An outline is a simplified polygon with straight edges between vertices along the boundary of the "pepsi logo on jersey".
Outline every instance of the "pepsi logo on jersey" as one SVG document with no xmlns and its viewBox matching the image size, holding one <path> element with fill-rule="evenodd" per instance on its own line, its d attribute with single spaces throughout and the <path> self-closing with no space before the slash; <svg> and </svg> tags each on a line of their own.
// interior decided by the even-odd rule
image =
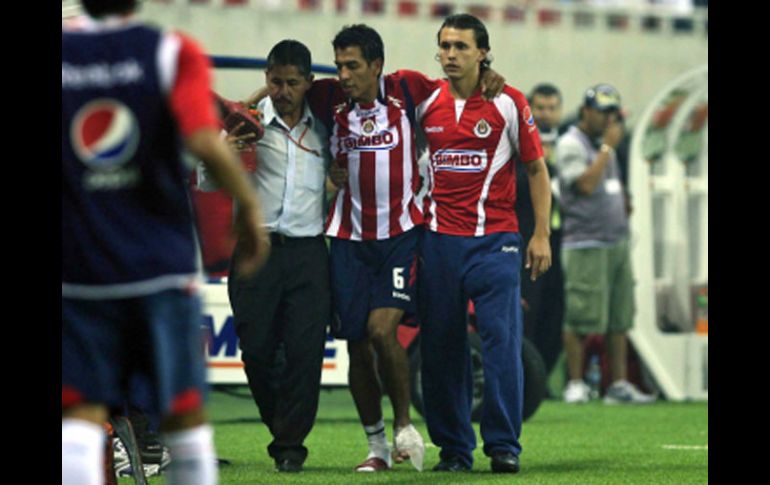
<svg viewBox="0 0 770 485">
<path fill-rule="evenodd" d="M 105 170 L 111 170 L 120 166 L 130 159 L 136 151 L 140 135 L 137 121 L 132 111 L 125 105 L 119 101 L 112 99 L 97 99 L 83 106 L 74 117 L 70 131 L 72 146 L 76 154 L 81 161 L 92 169 Z"/>
<path fill-rule="evenodd" d="M 434 171 L 467 172 L 481 172 L 485 170 L 487 166 L 487 153 L 483 150 L 458 150 L 449 149 L 445 150 L 440 150 L 430 155 L 431 163 Z"/>
<path fill-rule="evenodd" d="M 104 190 L 119 189 L 138 184 L 140 176 L 138 168 L 126 165 L 136 152 L 140 136 L 139 126 L 133 111 L 118 100 L 104 98 L 95 100 L 83 106 L 74 116 L 70 130 L 71 144 L 76 155 L 90 170 L 84 177 L 84 184 L 88 190 Z"/>
</svg>

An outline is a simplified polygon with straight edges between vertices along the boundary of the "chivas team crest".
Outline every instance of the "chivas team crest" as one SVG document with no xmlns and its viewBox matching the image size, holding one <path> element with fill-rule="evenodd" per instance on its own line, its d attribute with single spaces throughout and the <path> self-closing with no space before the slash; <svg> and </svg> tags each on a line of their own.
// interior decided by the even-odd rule
<svg viewBox="0 0 770 485">
<path fill-rule="evenodd" d="M 482 118 L 476 124 L 473 131 L 476 136 L 480 138 L 485 138 L 490 135 L 492 130 L 490 125 L 486 120 Z"/>
<path fill-rule="evenodd" d="M 362 132 L 367 135 L 370 135 L 375 132 L 376 128 L 377 128 L 376 124 L 372 119 L 368 119 L 363 122 L 362 127 Z"/>
</svg>

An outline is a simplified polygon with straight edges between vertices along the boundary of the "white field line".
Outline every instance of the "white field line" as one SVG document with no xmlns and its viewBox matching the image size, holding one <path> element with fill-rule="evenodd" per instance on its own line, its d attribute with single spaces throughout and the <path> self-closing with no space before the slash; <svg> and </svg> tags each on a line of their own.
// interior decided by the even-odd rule
<svg viewBox="0 0 770 485">
<path fill-rule="evenodd" d="M 662 445 L 662 449 L 675 450 L 703 450 L 708 451 L 708 445 L 680 445 L 670 444 L 668 445 Z"/>
</svg>

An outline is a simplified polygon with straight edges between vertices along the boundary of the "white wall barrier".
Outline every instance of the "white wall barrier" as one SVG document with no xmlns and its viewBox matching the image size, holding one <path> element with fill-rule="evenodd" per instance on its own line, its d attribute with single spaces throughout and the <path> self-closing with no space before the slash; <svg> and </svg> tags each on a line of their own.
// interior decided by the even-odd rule
<svg viewBox="0 0 770 485">
<path fill-rule="evenodd" d="M 309 46 L 315 63 L 333 65 L 332 38 L 345 24 L 364 22 L 379 30 L 385 43 L 386 71 L 407 68 L 420 70 L 431 76 L 441 76 L 440 66 L 434 60 L 437 30 L 446 11 L 469 11 L 484 16 L 491 38 L 493 67 L 505 76 L 509 83 L 526 92 L 539 82 L 549 81 L 560 87 L 564 95 L 565 109 L 571 111 L 577 107 L 586 88 L 599 82 L 609 82 L 620 90 L 632 125 L 636 117 L 667 81 L 708 61 L 707 11 L 699 9 L 682 13 L 673 8 L 638 7 L 639 2 L 626 2 L 630 7 L 597 7 L 553 1 L 478 0 L 146 0 L 140 11 L 141 18 L 187 32 L 199 39 L 211 55 L 265 57 L 272 45 L 285 38 L 294 38 Z M 215 76 L 216 88 L 227 97 L 241 98 L 265 83 L 263 74 L 257 71 L 219 72 Z M 674 26 L 690 22 L 692 29 L 680 31 Z M 62 9 L 71 4 L 75 0 L 64 0 Z"/>
</svg>

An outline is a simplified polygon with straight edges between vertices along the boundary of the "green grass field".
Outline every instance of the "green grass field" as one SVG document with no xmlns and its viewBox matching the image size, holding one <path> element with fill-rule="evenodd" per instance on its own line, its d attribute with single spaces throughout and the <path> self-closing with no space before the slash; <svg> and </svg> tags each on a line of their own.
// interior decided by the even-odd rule
<svg viewBox="0 0 770 485">
<path fill-rule="evenodd" d="M 536 484 L 708 484 L 708 403 L 660 403 L 648 406 L 606 406 L 599 402 L 572 407 L 559 401 L 545 401 L 531 419 L 525 423 L 521 439 L 524 450 L 521 456 L 522 471 L 514 476 L 491 474 L 488 461 L 481 450 L 481 439 L 475 454 L 474 470 L 470 473 L 452 474 L 429 472 L 430 468 L 438 461 L 438 449 L 430 444 L 426 450 L 425 472 L 419 473 L 408 464 L 397 465 L 392 471 L 376 474 L 356 474 L 351 469 L 365 458 L 368 449 L 348 389 L 322 390 L 318 420 L 306 443 L 310 453 L 301 474 L 279 474 L 273 470 L 273 463 L 265 451 L 271 437 L 260 420 L 252 400 L 214 392 L 210 395 L 209 414 L 215 427 L 215 441 L 218 455 L 232 464 L 220 467 L 220 484 L 335 484 L 358 483 L 430 484 L 507 483 L 513 481 Z M 427 442 L 428 436 L 422 417 L 413 411 L 413 418 Z M 392 416 L 386 399 L 383 404 L 388 419 Z M 152 477 L 149 484 L 162 484 L 162 478 Z M 120 484 L 132 484 L 132 478 L 121 478 Z"/>
</svg>

